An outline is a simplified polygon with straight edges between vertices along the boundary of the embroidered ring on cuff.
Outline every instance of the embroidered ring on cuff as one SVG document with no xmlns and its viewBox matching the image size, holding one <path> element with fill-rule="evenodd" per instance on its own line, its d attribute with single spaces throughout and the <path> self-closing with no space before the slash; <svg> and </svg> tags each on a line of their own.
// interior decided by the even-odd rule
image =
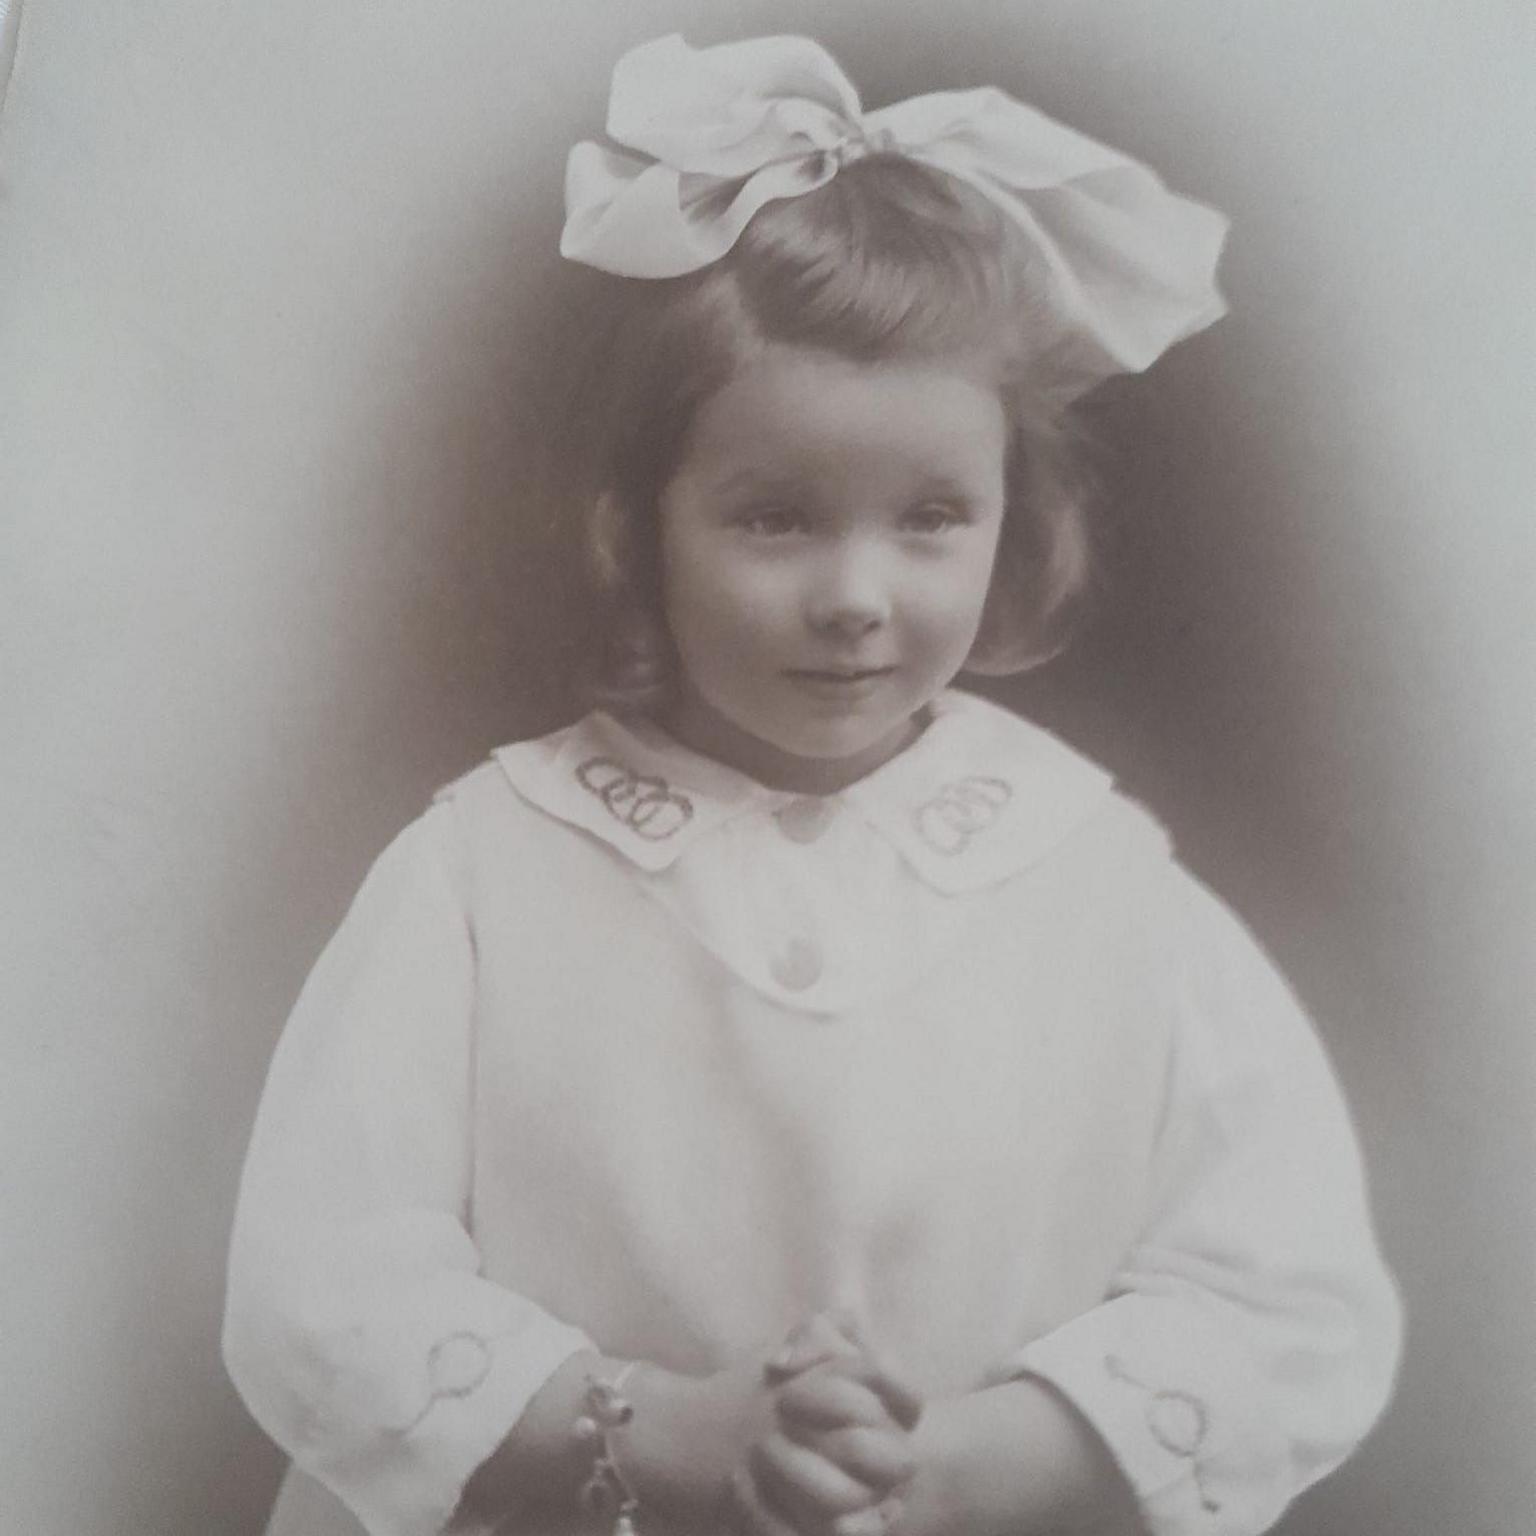
<svg viewBox="0 0 1536 1536">
<path fill-rule="evenodd" d="M 1210 1430 L 1210 1413 L 1205 1403 L 1193 1393 L 1178 1389 L 1158 1389 L 1138 1378 L 1118 1356 L 1110 1355 L 1105 1358 L 1105 1368 L 1112 1377 L 1146 1395 L 1145 1420 L 1151 1437 L 1168 1453 L 1188 1462 L 1204 1509 L 1209 1513 L 1220 1512 L 1221 1504 L 1206 1489 L 1201 1459 Z"/>
<path fill-rule="evenodd" d="M 426 1400 L 407 1423 L 395 1427 L 394 1433 L 405 1435 L 412 1433 L 441 1401 L 467 1398 L 480 1388 L 489 1376 L 492 1364 L 491 1342 L 471 1330 L 457 1330 L 435 1341 L 426 1355 Z"/>
<path fill-rule="evenodd" d="M 693 817 L 693 805 L 687 797 L 675 791 L 659 776 L 638 774 L 617 759 L 596 756 L 580 764 L 575 773 L 578 782 L 601 802 L 615 819 L 646 840 L 662 841 L 678 832 Z"/>
<path fill-rule="evenodd" d="M 940 854 L 957 855 L 964 851 L 976 835 L 990 827 L 1012 798 L 1012 786 L 1006 781 L 993 777 L 971 776 L 944 786 L 936 795 L 913 812 L 913 827 L 927 844 Z"/>
</svg>

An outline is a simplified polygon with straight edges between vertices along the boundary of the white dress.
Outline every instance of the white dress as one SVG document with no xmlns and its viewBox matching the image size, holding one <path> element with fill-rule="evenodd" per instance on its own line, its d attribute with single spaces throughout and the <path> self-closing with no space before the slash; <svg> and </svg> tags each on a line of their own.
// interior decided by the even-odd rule
<svg viewBox="0 0 1536 1536">
<path fill-rule="evenodd" d="M 382 855 L 305 988 L 273 1061 L 246 1165 L 232 1250 L 224 1352 L 252 1413 L 313 1479 L 290 1478 L 271 1536 L 424 1536 L 442 1530 L 467 1479 L 562 1360 L 584 1346 L 700 1374 L 771 1346 L 810 1311 L 836 1304 L 856 1311 L 870 1340 L 929 1397 L 1028 1372 L 1048 1380 L 1076 1404 L 1113 1450 L 1157 1536 L 1253 1536 L 1356 1445 L 1390 1392 L 1401 1328 L 1396 1294 L 1375 1247 L 1351 1125 L 1329 1066 L 1293 996 L 1234 917 L 1172 859 L 1162 832 L 1095 767 L 1045 733 L 982 700 L 951 691 L 915 744 L 867 778 L 824 800 L 775 792 L 681 747 L 657 729 L 598 714 L 542 740 L 509 746 L 452 787 Z"/>
</svg>

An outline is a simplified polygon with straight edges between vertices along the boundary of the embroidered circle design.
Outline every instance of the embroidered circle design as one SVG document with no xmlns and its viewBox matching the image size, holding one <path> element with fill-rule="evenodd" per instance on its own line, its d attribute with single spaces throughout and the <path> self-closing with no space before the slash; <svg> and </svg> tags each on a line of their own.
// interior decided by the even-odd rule
<svg viewBox="0 0 1536 1536">
<path fill-rule="evenodd" d="M 971 775 L 944 786 L 933 798 L 919 806 L 913 813 L 913 825 L 919 836 L 937 852 L 950 856 L 962 853 L 977 834 L 989 828 L 1012 798 L 1012 786 L 1003 779 Z"/>
<path fill-rule="evenodd" d="M 1207 1416 L 1203 1405 L 1187 1393 L 1164 1391 L 1154 1395 L 1148 1410 L 1147 1419 L 1149 1430 L 1162 1446 L 1173 1454 L 1187 1458 L 1194 1457 L 1202 1447 L 1208 1432 Z"/>
<path fill-rule="evenodd" d="M 693 817 L 693 804 L 687 797 L 675 791 L 659 776 L 638 774 L 620 761 L 606 757 L 594 757 L 580 764 L 574 772 L 578 782 L 599 800 L 615 819 L 646 840 L 662 841 L 678 832 Z"/>
<path fill-rule="evenodd" d="M 433 1342 L 426 1355 L 426 1388 L 425 1399 L 413 1417 L 406 1423 L 392 1426 L 391 1433 L 406 1435 L 413 1433 L 441 1401 L 468 1397 L 482 1386 L 490 1374 L 493 1358 L 489 1341 L 472 1331 L 460 1329 Z"/>
<path fill-rule="evenodd" d="M 473 1333 L 457 1332 L 435 1342 L 428 1354 L 428 1375 L 433 1398 L 466 1396 L 482 1385 L 490 1370 L 491 1356 L 485 1341 Z"/>
<path fill-rule="evenodd" d="M 1206 1488 L 1201 1458 L 1210 1429 L 1210 1414 L 1206 1404 L 1194 1394 L 1183 1390 L 1154 1388 L 1129 1370 L 1119 1356 L 1111 1355 L 1105 1358 L 1105 1368 L 1113 1378 L 1145 1394 L 1145 1420 L 1149 1434 L 1165 1451 L 1188 1462 L 1204 1509 L 1210 1513 L 1219 1512 L 1221 1505 Z"/>
</svg>

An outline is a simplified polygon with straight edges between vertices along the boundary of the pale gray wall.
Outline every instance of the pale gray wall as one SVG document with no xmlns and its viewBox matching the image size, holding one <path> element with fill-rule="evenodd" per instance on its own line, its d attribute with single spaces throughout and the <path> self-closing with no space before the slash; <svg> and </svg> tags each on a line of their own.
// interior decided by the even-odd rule
<svg viewBox="0 0 1536 1536">
<path fill-rule="evenodd" d="M 1526 1536 L 1536 1523 L 1536 1255 L 1533 1251 L 1533 872 L 1536 867 L 1536 532 L 1532 529 L 1533 11 L 1515 0 L 1031 0 L 1030 4 L 277 0 L 240 6 L 197 0 L 29 0 L 0 141 L 0 984 L 3 988 L 0 1529 L 32 1536 L 187 1536 L 255 1531 L 277 1467 L 223 1381 L 215 1352 L 225 1229 L 261 1070 L 295 988 L 371 853 L 445 779 L 497 740 L 554 722 L 562 712 L 561 589 L 528 578 L 561 543 L 543 524 L 536 462 L 554 421 L 542 392 L 574 293 L 552 254 L 564 147 L 598 122 L 611 58 L 634 40 L 682 26 L 698 41 L 793 28 L 819 32 L 871 99 L 991 80 L 1148 159 L 1234 217 L 1228 321 L 1101 411 L 1118 511 L 1109 563 L 1114 601 L 1074 659 L 1008 693 L 1114 763 L 1274 947 L 1321 1020 L 1360 1115 L 1387 1241 L 1410 1302 L 1413 1344 L 1396 1409 L 1358 1462 L 1299 1508 L 1287 1530 L 1360 1536 Z"/>
</svg>

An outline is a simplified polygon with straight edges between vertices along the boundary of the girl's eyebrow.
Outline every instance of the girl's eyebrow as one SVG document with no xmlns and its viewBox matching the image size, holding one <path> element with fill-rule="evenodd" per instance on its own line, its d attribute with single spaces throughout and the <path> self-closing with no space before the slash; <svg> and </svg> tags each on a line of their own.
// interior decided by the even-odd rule
<svg viewBox="0 0 1536 1536">
<path fill-rule="evenodd" d="M 780 492 L 798 492 L 803 488 L 800 478 L 781 472 L 748 467 L 733 472 L 720 480 L 709 483 L 709 489 L 714 495 L 729 496 L 742 490 Z"/>
<path fill-rule="evenodd" d="M 918 484 L 918 493 L 922 495 L 935 495 L 967 500 L 976 498 L 981 488 L 973 479 L 940 472 L 924 474 Z"/>
<path fill-rule="evenodd" d="M 729 494 L 741 489 L 798 491 L 803 489 L 803 478 L 777 469 L 748 466 L 733 471 L 719 479 L 708 482 L 709 489 L 718 494 Z M 914 476 L 913 485 L 919 494 L 946 494 L 958 496 L 974 496 L 979 488 L 976 477 L 937 470 L 920 472 Z"/>
</svg>

